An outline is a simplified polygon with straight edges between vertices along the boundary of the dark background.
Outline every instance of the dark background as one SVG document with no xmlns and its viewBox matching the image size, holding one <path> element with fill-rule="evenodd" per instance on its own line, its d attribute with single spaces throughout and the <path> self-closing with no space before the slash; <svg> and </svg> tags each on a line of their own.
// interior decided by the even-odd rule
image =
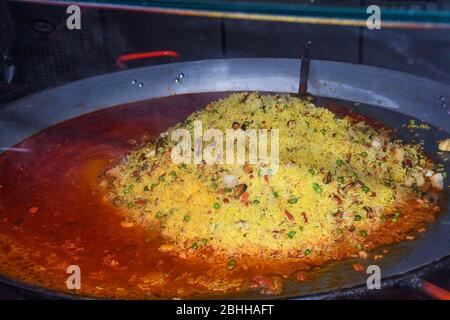
<svg viewBox="0 0 450 320">
<path fill-rule="evenodd" d="M 367 64 L 399 70 L 450 83 L 450 30 L 437 29 L 411 30 L 393 29 L 371 30 L 367 28 L 289 23 L 215 19 L 83 8 L 81 18 L 82 30 L 68 30 L 65 25 L 67 17 L 65 5 L 59 7 L 8 1 L 0 1 L 0 45 L 2 77 L 0 83 L 0 104 L 15 97 L 83 78 L 119 70 L 114 60 L 119 56 L 128 53 L 166 49 L 179 51 L 183 61 L 218 58 L 249 57 L 271 57 L 298 58 L 301 44 L 308 40 L 313 40 L 312 58 Z M 128 64 L 132 67 L 172 62 L 172 58 L 162 58 Z M 5 75 L 13 70 L 14 76 L 12 82 Z"/>
</svg>

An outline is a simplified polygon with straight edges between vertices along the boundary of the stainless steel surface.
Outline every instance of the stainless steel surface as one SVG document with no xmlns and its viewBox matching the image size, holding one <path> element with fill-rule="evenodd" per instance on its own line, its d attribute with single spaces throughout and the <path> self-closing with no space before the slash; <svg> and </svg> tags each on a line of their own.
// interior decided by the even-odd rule
<svg viewBox="0 0 450 320">
<path fill-rule="evenodd" d="M 2 147 L 7 147 L 15 144 L 36 132 L 55 124 L 79 115 L 120 104 L 176 94 L 241 90 L 283 92 L 296 93 L 299 85 L 298 73 L 300 61 L 292 59 L 233 59 L 231 60 L 211 60 L 181 63 L 123 71 L 76 82 L 54 89 L 38 93 L 2 107 L 0 111 L 0 143 Z M 449 113 L 450 109 L 442 107 L 438 97 L 450 95 L 450 86 L 437 82 L 402 73 L 374 67 L 326 61 L 311 61 L 309 84 L 309 92 L 316 96 L 328 97 L 363 103 L 398 111 L 450 131 Z M 181 73 L 184 74 L 182 81 L 174 82 L 174 78 Z M 133 79 L 144 85 L 138 86 L 132 85 Z"/>
<path fill-rule="evenodd" d="M 182 63 L 130 70 L 93 78 L 32 95 L 0 108 L 0 148 L 8 148 L 37 132 L 55 124 L 86 113 L 122 104 L 178 94 L 248 90 L 255 91 L 296 93 L 299 85 L 298 72 L 301 62 L 290 59 L 236 59 L 232 60 L 213 60 Z M 436 155 L 436 139 L 450 136 L 450 108 L 444 103 L 450 94 L 450 86 L 441 83 L 398 72 L 372 67 L 325 61 L 311 61 L 309 80 L 309 93 L 319 97 L 347 100 L 359 111 L 370 115 L 375 114 L 388 125 L 398 128 L 411 116 L 432 124 L 432 129 L 423 133 L 429 153 Z M 412 241 L 402 242 L 389 247 L 390 253 L 385 259 L 374 262 L 382 266 L 382 277 L 387 278 L 400 275 L 436 261 L 450 255 L 450 209 L 447 204 L 446 209 L 437 222 L 430 225 L 429 230 Z M 306 296 L 364 284 L 367 274 L 352 272 L 349 260 L 328 265 L 320 271 L 317 280 L 303 284 L 301 289 L 294 282 L 286 287 L 283 296 Z M 251 294 L 245 298 L 259 297 Z M 404 135 L 410 135 L 405 128 Z M 448 160 L 445 166 L 449 170 Z"/>
</svg>

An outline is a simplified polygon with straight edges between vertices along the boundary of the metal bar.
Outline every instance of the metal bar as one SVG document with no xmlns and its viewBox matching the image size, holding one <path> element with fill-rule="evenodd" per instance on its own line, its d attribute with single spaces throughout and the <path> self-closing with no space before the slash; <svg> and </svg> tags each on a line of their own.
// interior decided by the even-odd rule
<svg viewBox="0 0 450 320">
<path fill-rule="evenodd" d="M 307 41 L 303 46 L 301 52 L 301 64 L 300 77 L 299 90 L 298 92 L 301 97 L 305 98 L 307 97 L 308 81 L 310 65 L 310 57 L 309 59 L 310 53 L 311 41 Z"/>
</svg>

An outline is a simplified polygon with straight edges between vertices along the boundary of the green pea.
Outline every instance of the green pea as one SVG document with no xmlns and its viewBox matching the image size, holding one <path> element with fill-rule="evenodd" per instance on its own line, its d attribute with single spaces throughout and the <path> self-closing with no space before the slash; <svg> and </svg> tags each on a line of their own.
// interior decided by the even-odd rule
<svg viewBox="0 0 450 320">
<path fill-rule="evenodd" d="M 293 197 L 289 199 L 289 203 L 292 204 L 296 204 L 298 201 L 298 199 L 294 197 Z"/>
<path fill-rule="evenodd" d="M 162 211 L 158 211 L 155 215 L 156 218 L 159 219 L 163 218 L 165 215 Z"/>
<path fill-rule="evenodd" d="M 319 194 L 323 193 L 322 192 L 322 189 L 320 185 L 317 183 L 313 183 L 313 186 L 312 186 L 315 192 Z"/>
<path fill-rule="evenodd" d="M 274 191 L 272 194 L 273 194 L 274 198 L 278 198 L 279 197 L 279 193 Z"/>
<path fill-rule="evenodd" d="M 288 232 L 287 235 L 289 239 L 292 239 L 296 234 L 296 232 L 292 230 Z"/>
<path fill-rule="evenodd" d="M 368 156 L 368 153 L 364 151 L 364 153 L 363 151 L 360 155 L 365 158 L 366 157 Z"/>
<path fill-rule="evenodd" d="M 311 254 L 311 250 L 310 249 L 306 249 L 304 253 L 306 257 L 307 256 Z"/>
<path fill-rule="evenodd" d="M 227 267 L 230 269 L 234 269 L 236 267 L 237 263 L 234 259 L 230 260 L 229 260 L 227 264 Z"/>
<path fill-rule="evenodd" d="M 213 208 L 215 209 L 219 209 L 220 208 L 220 204 L 218 203 L 214 203 Z"/>
<path fill-rule="evenodd" d="M 344 161 L 339 159 L 337 161 L 336 159 L 336 164 L 337 166 L 341 166 L 344 165 Z"/>
</svg>

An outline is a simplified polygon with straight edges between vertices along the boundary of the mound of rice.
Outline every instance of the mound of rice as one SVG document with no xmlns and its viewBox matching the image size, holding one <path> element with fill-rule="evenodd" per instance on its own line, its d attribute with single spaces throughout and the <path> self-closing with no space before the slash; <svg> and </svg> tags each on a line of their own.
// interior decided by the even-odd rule
<svg viewBox="0 0 450 320">
<path fill-rule="evenodd" d="M 387 220 L 401 219 L 399 209 L 404 202 L 430 187 L 430 175 L 433 165 L 424 155 L 419 145 L 405 145 L 398 141 L 390 141 L 387 132 L 376 130 L 362 121 L 358 122 L 350 117 L 339 118 L 329 110 L 297 98 L 279 96 L 265 96 L 255 93 L 239 93 L 210 104 L 204 109 L 189 116 L 184 123 L 174 126 L 152 143 L 145 145 L 130 154 L 108 172 L 111 201 L 124 210 L 129 219 L 161 233 L 166 242 L 160 249 L 184 256 L 201 256 L 212 251 L 215 256 L 236 257 L 247 255 L 262 258 L 341 256 L 343 250 L 358 248 Z M 238 125 L 247 129 L 279 129 L 280 166 L 277 174 L 267 174 L 262 170 L 265 164 L 237 165 L 174 164 L 169 153 L 176 144 L 169 139 L 174 128 L 185 128 L 193 132 L 193 122 L 201 119 L 204 129 L 215 128 L 224 131 Z"/>
</svg>

